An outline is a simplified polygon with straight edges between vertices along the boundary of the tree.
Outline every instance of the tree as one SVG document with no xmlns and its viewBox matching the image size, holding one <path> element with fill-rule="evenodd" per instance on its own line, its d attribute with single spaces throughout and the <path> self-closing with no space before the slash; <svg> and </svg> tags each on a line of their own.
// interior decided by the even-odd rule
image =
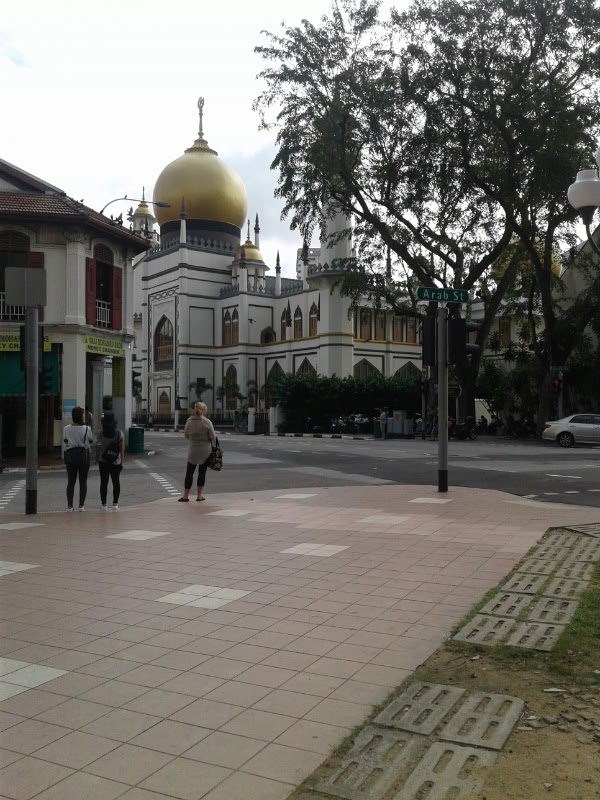
<svg viewBox="0 0 600 800">
<path fill-rule="evenodd" d="M 209 383 L 203 378 L 197 378 L 194 382 L 190 383 L 188 387 L 190 391 L 193 391 L 196 397 L 197 401 L 201 401 L 203 394 L 213 389 L 213 386 Z"/>
<path fill-rule="evenodd" d="M 398 311 L 415 314 L 414 285 L 438 285 L 477 290 L 486 285 L 485 314 L 478 339 L 483 343 L 514 276 L 509 269 L 495 280 L 490 269 L 516 237 L 529 258 L 546 334 L 532 339 L 533 351 L 541 366 L 540 417 L 550 398 L 549 364 L 563 363 L 569 347 L 598 311 L 596 290 L 578 305 L 576 332 L 557 304 L 551 266 L 558 247 L 572 242 L 574 213 L 566 203 L 566 189 L 598 131 L 597 110 L 600 97 L 598 36 L 600 16 L 593 0 L 417 0 L 406 13 L 382 17 L 379 0 L 339 0 L 317 26 L 305 20 L 297 28 L 285 28 L 282 35 L 267 34 L 268 44 L 256 50 L 270 65 L 260 73 L 267 86 L 256 101 L 264 127 L 276 129 L 278 151 L 272 167 L 279 171 L 278 196 L 285 200 L 284 211 L 307 242 L 325 217 L 338 208 L 356 219 L 357 266 L 346 279 L 346 289 L 356 298 L 365 294 L 390 304 Z M 478 361 L 461 376 L 470 394 Z"/>
</svg>

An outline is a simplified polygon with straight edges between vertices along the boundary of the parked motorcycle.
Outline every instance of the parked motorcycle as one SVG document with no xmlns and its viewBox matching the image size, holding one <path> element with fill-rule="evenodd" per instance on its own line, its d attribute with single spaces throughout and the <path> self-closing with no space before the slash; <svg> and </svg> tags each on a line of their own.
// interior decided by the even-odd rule
<svg viewBox="0 0 600 800">
<path fill-rule="evenodd" d="M 459 440 L 468 440 L 473 441 L 477 439 L 478 437 L 477 429 L 475 421 L 473 417 L 469 417 L 463 421 L 454 421 L 449 427 L 448 435 Z"/>
</svg>

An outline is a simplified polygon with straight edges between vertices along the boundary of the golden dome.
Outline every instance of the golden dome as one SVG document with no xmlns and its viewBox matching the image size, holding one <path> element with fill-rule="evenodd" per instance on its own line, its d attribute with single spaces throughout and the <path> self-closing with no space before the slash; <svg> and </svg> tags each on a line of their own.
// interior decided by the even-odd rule
<svg viewBox="0 0 600 800">
<path fill-rule="evenodd" d="M 201 135 L 188 150 L 184 154 L 165 167 L 159 176 L 154 187 L 154 201 L 168 202 L 171 206 L 165 209 L 155 205 L 155 214 L 160 225 L 170 221 L 179 221 L 183 197 L 185 203 L 185 211 L 187 219 L 214 221 L 229 224 L 238 228 L 242 227 L 246 217 L 247 199 L 245 187 L 237 173 L 220 159 L 215 151 L 210 148 Z"/>
<path fill-rule="evenodd" d="M 148 205 L 145 201 L 141 201 L 138 206 L 134 211 L 132 216 L 138 215 L 142 215 L 153 216 L 150 210 Z"/>
<path fill-rule="evenodd" d="M 247 260 L 264 262 L 263 256 L 253 242 L 248 238 L 244 244 L 245 254 L 245 259 Z M 241 259 L 242 246 L 237 248 L 234 257 L 234 261 L 237 261 Z"/>
</svg>

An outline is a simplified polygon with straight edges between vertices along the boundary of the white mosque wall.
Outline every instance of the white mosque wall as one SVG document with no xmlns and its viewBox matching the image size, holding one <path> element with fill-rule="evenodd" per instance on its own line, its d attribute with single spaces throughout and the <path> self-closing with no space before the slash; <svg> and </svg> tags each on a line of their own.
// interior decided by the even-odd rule
<svg viewBox="0 0 600 800">
<path fill-rule="evenodd" d="M 216 315 L 217 311 L 208 299 L 204 304 L 202 301 L 195 300 L 193 305 L 188 306 L 188 315 L 189 335 L 183 341 L 195 346 L 213 346 L 215 343 L 215 335 L 217 327 L 216 322 Z"/>
</svg>

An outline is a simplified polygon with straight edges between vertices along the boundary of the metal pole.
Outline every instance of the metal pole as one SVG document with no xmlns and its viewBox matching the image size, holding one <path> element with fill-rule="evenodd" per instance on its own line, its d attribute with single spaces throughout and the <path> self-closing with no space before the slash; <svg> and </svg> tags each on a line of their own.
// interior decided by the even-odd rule
<svg viewBox="0 0 600 800">
<path fill-rule="evenodd" d="M 38 309 L 34 307 L 27 307 L 26 314 L 26 451 L 26 497 L 25 514 L 37 514 L 37 482 L 38 460 L 38 417 L 39 383 L 38 321 Z"/>
<path fill-rule="evenodd" d="M 564 413 L 563 406 L 563 371 L 558 371 L 558 377 L 560 381 L 560 386 L 558 396 L 558 418 L 561 419 Z"/>
<path fill-rule="evenodd" d="M 437 335 L 438 385 L 438 492 L 448 492 L 448 378 L 447 355 L 447 310 L 444 304 L 440 304 L 437 311 Z"/>
<path fill-rule="evenodd" d="M 428 382 L 428 367 L 422 367 L 422 401 L 421 408 L 422 430 L 421 437 L 424 441 L 426 437 L 426 426 L 427 404 Z"/>
</svg>

